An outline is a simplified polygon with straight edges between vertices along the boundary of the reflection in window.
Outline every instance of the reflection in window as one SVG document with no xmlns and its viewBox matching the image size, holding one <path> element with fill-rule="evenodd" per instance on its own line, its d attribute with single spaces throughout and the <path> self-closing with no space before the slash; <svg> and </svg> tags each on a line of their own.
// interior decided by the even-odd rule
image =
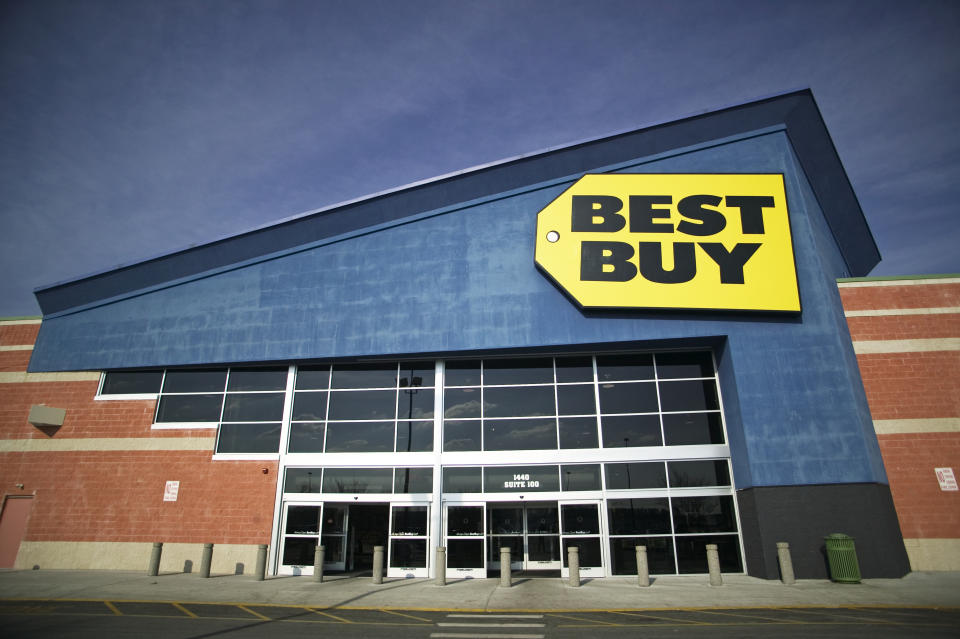
<svg viewBox="0 0 960 639">
<path fill-rule="evenodd" d="M 479 451 L 481 448 L 481 421 L 458 421 L 446 420 L 444 423 L 444 450 L 448 452 L 461 451 Z"/>
<path fill-rule="evenodd" d="M 322 488 L 324 493 L 392 493 L 393 468 L 362 469 L 358 468 L 324 468 Z"/>
<path fill-rule="evenodd" d="M 672 499 L 672 505 L 674 524 L 676 533 L 693 533 L 736 532 L 736 522 L 733 503 L 731 496 L 699 496 L 697 497 L 676 497 Z"/>
<path fill-rule="evenodd" d="M 668 462 L 668 467 L 671 487 L 730 486 L 729 466 L 726 460 L 694 460 L 692 461 L 674 461 Z"/>
<path fill-rule="evenodd" d="M 647 499 L 612 499 L 607 501 L 610 535 L 667 534 L 671 533 L 670 507 L 667 498 L 651 498 Z"/>
<path fill-rule="evenodd" d="M 561 449 L 598 448 L 597 421 L 595 417 L 579 417 L 577 418 L 562 418 L 558 419 L 559 427 L 559 444 Z"/>
<path fill-rule="evenodd" d="M 664 434 L 667 446 L 678 445 L 725 444 L 722 421 L 719 411 L 714 413 L 695 413 L 667 414 L 663 415 Z"/>
<path fill-rule="evenodd" d="M 281 423 L 225 423 L 220 426 L 217 442 L 217 453 L 276 453 L 279 448 Z"/>
<path fill-rule="evenodd" d="M 555 420 L 525 419 L 487 420 L 483 421 L 484 435 L 484 449 L 489 451 L 512 450 L 557 449 L 557 433 Z"/>
<path fill-rule="evenodd" d="M 335 389 L 395 388 L 398 386 L 397 378 L 398 374 L 397 364 L 339 364 L 334 366 L 331 383 L 331 387 Z"/>
<path fill-rule="evenodd" d="M 561 466 L 561 474 L 562 490 L 567 491 L 589 491 L 601 489 L 600 464 L 569 464 Z"/>
<path fill-rule="evenodd" d="M 605 463 L 606 481 L 607 490 L 626 489 L 642 489 L 667 488 L 665 468 L 662 461 L 654 462 L 616 463 Z"/>
<path fill-rule="evenodd" d="M 397 421 L 396 448 L 396 452 L 428 452 L 433 450 L 433 421 Z"/>
<path fill-rule="evenodd" d="M 433 467 L 429 468 L 396 468 L 393 493 L 431 493 L 433 490 Z"/>
<path fill-rule="evenodd" d="M 662 409 L 665 412 L 708 410 L 719 409 L 719 402 L 717 394 L 715 380 L 666 381 L 659 384 Z"/>
<path fill-rule="evenodd" d="M 496 385 L 531 384 L 550 384 L 554 383 L 553 362 L 551 358 L 514 358 L 512 359 L 502 359 L 484 360 L 483 382 L 485 386 Z"/>
<path fill-rule="evenodd" d="M 156 423 L 185 422 L 218 422 L 220 418 L 223 399 L 223 394 L 211 395 L 190 394 L 192 395 L 177 395 L 161 396 L 158 405 Z"/>
<path fill-rule="evenodd" d="M 446 493 L 479 493 L 483 491 L 482 480 L 482 472 L 480 467 L 447 467 L 443 469 L 443 483 L 442 490 Z"/>
<path fill-rule="evenodd" d="M 396 405 L 397 395 L 395 390 L 375 390 L 371 391 L 335 391 L 330 393 L 328 420 L 355 420 L 394 419 L 396 415 Z"/>
<path fill-rule="evenodd" d="M 224 392 L 227 373 L 226 369 L 190 369 L 188 370 L 167 370 L 164 380 L 163 393 L 187 393 Z"/>
<path fill-rule="evenodd" d="M 105 373 L 102 387 L 100 391 L 100 395 L 123 394 L 154 394 L 159 392 L 163 376 L 163 370 L 153 370 L 151 371 L 110 371 Z"/>
<path fill-rule="evenodd" d="M 662 446 L 662 442 L 659 415 L 638 415 L 636 416 L 605 416 L 601 418 L 604 448 L 621 448 L 647 446 Z"/>
<path fill-rule="evenodd" d="M 601 383 L 607 381 L 636 380 L 647 380 L 654 379 L 653 357 L 648 354 L 629 354 L 625 355 L 598 355 L 596 359 L 597 363 L 598 379 Z"/>
<path fill-rule="evenodd" d="M 483 401 L 484 417 L 524 417 L 547 416 L 555 415 L 554 386 L 522 386 L 520 387 L 508 387 L 486 388 L 484 392 Z"/>
<path fill-rule="evenodd" d="M 325 429 L 325 424 L 322 422 L 291 423 L 288 452 L 291 453 L 318 453 L 323 452 Z"/>
<path fill-rule="evenodd" d="M 657 378 L 662 379 L 672 379 L 702 377 L 711 377 L 714 373 L 712 357 L 710 352 L 670 352 L 666 353 L 656 353 Z"/>
<path fill-rule="evenodd" d="M 392 452 L 394 448 L 394 422 L 361 422 L 339 423 L 328 422 L 326 430 L 326 452 Z"/>
<path fill-rule="evenodd" d="M 601 412 L 605 414 L 624 413 L 650 413 L 658 411 L 657 390 L 656 384 L 651 382 L 643 382 L 639 383 L 602 383 L 599 387 L 599 393 Z"/>
</svg>

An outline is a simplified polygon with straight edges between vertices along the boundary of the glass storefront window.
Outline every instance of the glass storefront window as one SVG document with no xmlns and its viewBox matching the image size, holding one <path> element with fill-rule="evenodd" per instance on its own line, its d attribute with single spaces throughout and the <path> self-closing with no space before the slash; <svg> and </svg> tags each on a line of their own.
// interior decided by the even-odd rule
<svg viewBox="0 0 960 639">
<path fill-rule="evenodd" d="M 664 462 L 650 462 L 612 463 L 605 464 L 606 486 L 607 490 L 630 489 L 643 489 L 666 488 L 667 484 Z"/>
<path fill-rule="evenodd" d="M 561 489 L 564 491 L 592 491 L 601 489 L 601 477 L 599 464 L 567 464 L 560 467 L 561 483 Z"/>
<path fill-rule="evenodd" d="M 601 421 L 603 448 L 621 448 L 651 446 L 662 446 L 660 419 L 658 415 L 631 415 L 629 416 L 602 416 Z"/>
<path fill-rule="evenodd" d="M 326 493 L 391 493 L 393 485 L 393 468 L 374 468 L 370 469 L 348 468 L 325 468 L 323 473 L 322 490 Z"/>
<path fill-rule="evenodd" d="M 100 391 L 100 395 L 125 394 L 152 394 L 159 393 L 163 377 L 163 370 L 149 370 L 147 371 L 109 371 L 105 373 L 103 383 Z"/>
<path fill-rule="evenodd" d="M 668 470 L 671 487 L 730 486 L 729 466 L 726 460 L 696 460 L 694 461 L 674 461 L 668 462 Z"/>
<path fill-rule="evenodd" d="M 483 487 L 485 492 L 509 492 L 514 493 L 554 491 L 559 490 L 558 473 L 559 469 L 557 465 L 548 465 L 544 466 L 529 466 L 487 467 L 483 469 L 484 478 Z"/>
<path fill-rule="evenodd" d="M 480 467 L 448 467 L 443 469 L 443 484 L 442 489 L 444 493 L 479 493 L 483 491 L 482 470 Z"/>
<path fill-rule="evenodd" d="M 668 498 L 630 499 L 607 499 L 608 520 L 610 536 L 623 535 L 672 534 L 669 503 Z"/>
<path fill-rule="evenodd" d="M 725 441 L 721 416 L 719 412 L 711 413 L 696 413 L 666 414 L 662 415 L 665 441 L 667 446 L 686 445 L 724 444 Z"/>
<path fill-rule="evenodd" d="M 448 509 L 448 515 L 447 535 L 451 537 L 462 536 L 474 536 L 483 535 L 483 507 L 475 506 L 450 506 Z"/>
<path fill-rule="evenodd" d="M 431 493 L 433 489 L 433 467 L 428 468 L 396 468 L 393 492 L 397 494 L 402 493 Z"/>
<path fill-rule="evenodd" d="M 515 450 L 557 449 L 557 429 L 555 419 L 544 420 L 540 419 L 498 419 L 498 420 L 483 420 L 483 449 L 490 451 Z"/>
</svg>

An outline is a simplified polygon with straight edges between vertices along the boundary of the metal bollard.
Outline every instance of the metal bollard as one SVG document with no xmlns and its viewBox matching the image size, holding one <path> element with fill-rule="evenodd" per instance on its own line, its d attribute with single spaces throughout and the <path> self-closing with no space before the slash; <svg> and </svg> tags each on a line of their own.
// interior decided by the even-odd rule
<svg viewBox="0 0 960 639">
<path fill-rule="evenodd" d="M 505 546 L 501 546 L 500 551 L 500 563 L 501 569 L 500 582 L 500 586 L 509 588 L 512 584 L 511 561 L 511 549 Z"/>
<path fill-rule="evenodd" d="M 574 587 L 580 587 L 580 575 L 579 552 L 579 548 L 571 545 L 568 549 L 569 586 Z"/>
<path fill-rule="evenodd" d="M 315 548 L 314 565 L 314 581 L 318 583 L 323 583 L 323 568 L 325 552 L 325 545 L 319 545 Z"/>
<path fill-rule="evenodd" d="M 780 567 L 781 579 L 784 584 L 790 585 L 795 583 L 795 578 L 789 546 L 788 542 L 776 542 L 779 567 Z"/>
<path fill-rule="evenodd" d="M 154 542 L 152 549 L 147 576 L 158 576 L 161 561 L 163 542 Z"/>
<path fill-rule="evenodd" d="M 718 548 L 716 544 L 708 544 L 706 545 L 709 576 L 709 582 L 711 586 L 721 586 L 723 582 L 721 574 L 718 551 Z"/>
<path fill-rule="evenodd" d="M 265 579 L 267 558 L 267 545 L 260 544 L 258 548 L 256 564 L 255 577 L 256 581 L 262 581 Z"/>
<path fill-rule="evenodd" d="M 384 546 L 374 546 L 373 563 L 373 584 L 383 584 L 384 551 Z"/>
<path fill-rule="evenodd" d="M 646 546 L 639 545 L 635 547 L 638 581 L 638 586 L 643 587 L 649 587 L 650 583 L 648 559 L 647 555 Z"/>
<path fill-rule="evenodd" d="M 446 586 L 446 548 L 441 546 L 436 548 L 436 585 L 441 586 Z"/>
<path fill-rule="evenodd" d="M 212 560 L 213 544 L 211 543 L 204 543 L 201 561 L 200 577 L 205 578 L 209 578 L 210 574 Z"/>
</svg>

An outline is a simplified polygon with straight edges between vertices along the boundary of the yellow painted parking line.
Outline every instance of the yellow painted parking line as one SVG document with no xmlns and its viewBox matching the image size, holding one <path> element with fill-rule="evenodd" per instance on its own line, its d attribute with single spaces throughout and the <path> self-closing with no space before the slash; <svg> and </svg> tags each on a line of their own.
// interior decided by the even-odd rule
<svg viewBox="0 0 960 639">
<path fill-rule="evenodd" d="M 611 626 L 615 627 L 623 625 L 617 623 L 593 620 L 594 619 L 585 619 L 561 614 L 551 613 L 547 613 L 549 616 L 562 618 L 589 624 L 596 626 Z"/>
<path fill-rule="evenodd" d="M 615 614 L 662 620 L 682 625 L 709 625 L 709 622 L 704 622 L 692 620 L 687 620 L 650 614 L 645 612 L 634 612 L 612 611 Z"/>
<path fill-rule="evenodd" d="M 331 618 L 341 623 L 348 624 L 353 624 L 354 622 L 341 617 L 312 608 L 305 608 L 317 614 Z"/>
<path fill-rule="evenodd" d="M 788 624 L 809 625 L 810 622 L 800 621 L 788 619 L 780 619 L 744 613 L 735 613 L 718 610 L 702 610 L 701 613 L 706 614 L 729 616 L 738 618 L 760 620 L 780 624 Z"/>
<path fill-rule="evenodd" d="M 841 618 L 870 623 L 897 625 L 902 625 L 898 622 L 894 621 L 886 621 L 844 614 L 834 611 L 833 609 L 820 611 L 804 609 L 800 609 L 795 612 L 810 614 L 819 614 L 824 616 Z"/>
<path fill-rule="evenodd" d="M 179 603 L 175 602 L 170 602 L 173 607 L 189 616 L 193 618 L 200 618 L 196 614 L 189 610 Z"/>
<path fill-rule="evenodd" d="M 413 619 L 424 622 L 428 624 L 433 624 L 433 620 L 402 613 L 387 609 L 378 609 L 382 612 L 399 616 Z"/>
<path fill-rule="evenodd" d="M 257 617 L 263 620 L 268 621 L 272 621 L 272 619 L 262 614 L 255 611 L 251 610 L 244 605 L 237 604 L 236 607 L 241 610 Z"/>
<path fill-rule="evenodd" d="M 122 616 L 123 614 L 112 602 L 108 601 L 104 601 L 104 603 L 108 609 L 112 611 L 114 615 L 118 616 Z"/>
</svg>

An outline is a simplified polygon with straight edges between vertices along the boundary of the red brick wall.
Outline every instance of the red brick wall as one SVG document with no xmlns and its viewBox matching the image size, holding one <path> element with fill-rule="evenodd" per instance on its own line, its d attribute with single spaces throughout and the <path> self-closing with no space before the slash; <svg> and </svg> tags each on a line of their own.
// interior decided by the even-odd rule
<svg viewBox="0 0 960 639">
<path fill-rule="evenodd" d="M 924 338 L 923 339 L 957 337 L 960 324 L 960 313 L 944 314 L 885 316 L 872 316 L 851 317 L 847 319 L 852 338 L 856 341 L 879 340 L 898 340 Z"/>
<path fill-rule="evenodd" d="M 937 432 L 943 422 L 935 421 L 925 428 L 922 422 L 911 422 L 912 429 L 918 426 L 927 432 L 880 433 L 878 439 L 903 536 L 908 539 L 955 539 L 960 537 L 960 492 L 941 491 L 934 468 L 951 467 L 960 476 L 960 432 Z M 960 419 L 960 350 L 925 351 L 858 354 L 858 360 L 873 420 Z M 845 311 L 939 308 L 960 308 L 960 283 L 934 281 L 910 285 L 893 281 L 883 285 L 839 288 Z M 960 337 L 960 312 L 922 314 L 853 316 L 847 318 L 853 341 L 925 340 Z"/>
<path fill-rule="evenodd" d="M 944 418 L 960 416 L 960 351 L 931 351 L 927 352 L 859 354 L 858 361 L 873 419 L 877 420 L 892 419 Z"/>
<path fill-rule="evenodd" d="M 23 345 L 34 345 L 41 324 L 8 324 L 6 325 L 0 325 L 0 346 Z"/>
<path fill-rule="evenodd" d="M 24 540 L 31 541 L 163 542 L 253 544 L 269 543 L 273 514 L 278 466 L 276 461 L 212 461 L 212 451 L 103 450 L 87 451 L 0 452 L 0 494 L 33 494 L 35 498 Z M 177 437 L 216 435 L 214 430 L 151 430 L 156 400 L 95 401 L 98 381 L 37 381 L 0 383 L 0 440 L 80 440 L 99 438 L 137 440 L 156 440 Z M 65 421 L 61 428 L 41 430 L 26 421 L 33 403 L 66 409 Z M 39 325 L 0 325 L 0 345 L 32 345 Z M 30 351 L 0 351 L 0 371 L 25 372 Z M 167 480 L 181 481 L 177 502 L 163 502 L 164 487 Z"/>
<path fill-rule="evenodd" d="M 930 284 L 898 285 L 895 280 L 881 286 L 855 287 L 841 287 L 840 292 L 843 305 L 846 311 L 877 309 L 900 309 L 960 307 L 960 283 L 936 283 L 936 280 L 930 280 Z"/>
<path fill-rule="evenodd" d="M 879 437 L 881 449 L 904 538 L 957 538 L 960 534 L 960 493 L 941 491 L 933 469 L 939 467 L 951 467 L 960 474 L 960 433 L 912 433 L 907 434 L 883 435 Z"/>
</svg>

